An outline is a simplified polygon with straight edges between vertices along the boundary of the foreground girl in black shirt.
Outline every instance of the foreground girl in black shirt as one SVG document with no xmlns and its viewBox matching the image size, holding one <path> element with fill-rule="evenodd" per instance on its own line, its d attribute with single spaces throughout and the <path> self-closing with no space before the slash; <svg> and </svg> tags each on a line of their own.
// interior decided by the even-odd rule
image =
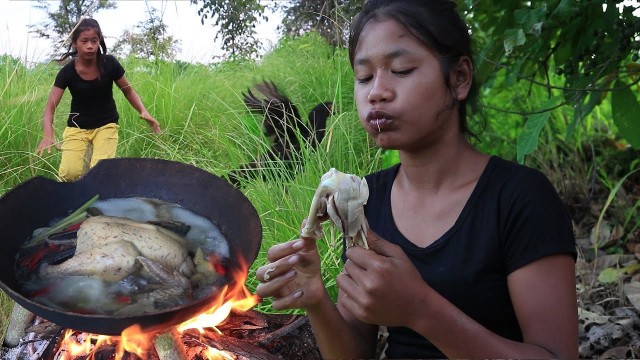
<svg viewBox="0 0 640 360">
<path fill-rule="evenodd" d="M 59 172 L 60 178 L 65 181 L 72 181 L 83 175 L 85 158 L 89 152 L 91 156 L 89 167 L 93 167 L 101 159 L 115 157 L 118 141 L 118 122 L 119 116 L 113 96 L 112 85 L 116 83 L 131 105 L 149 125 L 155 134 L 161 131 L 159 123 L 149 114 L 139 97 L 124 75 L 125 71 L 115 57 L 106 54 L 106 47 L 100 27 L 96 20 L 87 18 L 81 21 L 71 34 L 72 51 L 62 57 L 75 57 L 59 71 L 49 95 L 43 117 L 44 136 L 37 149 L 39 156 L 46 150 L 50 151 L 55 142 L 53 123 L 54 115 L 65 89 L 69 88 L 72 97 L 71 107 L 62 141 L 62 156 Z"/>
<path fill-rule="evenodd" d="M 305 308 L 324 358 L 373 358 L 379 325 L 389 327 L 387 358 L 578 358 L 578 330 L 575 279 L 575 245 L 571 222 L 557 193 L 546 177 L 536 170 L 478 152 L 469 142 L 465 108 L 475 94 L 474 71 L 469 30 L 456 12 L 454 0 L 370 0 L 353 23 L 350 38 L 350 58 L 355 74 L 355 98 L 361 123 L 380 148 L 399 150 L 400 164 L 367 176 L 370 195 L 364 211 L 371 229 L 367 239 L 370 249 L 355 246 L 344 251 L 344 272 L 338 276 L 339 298 L 335 305 L 324 287 L 315 240 L 305 238 L 274 246 L 268 252 L 269 263 L 257 269 L 258 295 L 273 298 L 274 309 Z"/>
</svg>

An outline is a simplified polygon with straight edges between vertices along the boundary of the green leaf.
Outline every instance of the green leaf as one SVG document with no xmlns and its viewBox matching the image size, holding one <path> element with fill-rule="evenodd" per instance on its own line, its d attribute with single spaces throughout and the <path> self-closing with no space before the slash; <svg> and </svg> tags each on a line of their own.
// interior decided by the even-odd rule
<svg viewBox="0 0 640 360">
<path fill-rule="evenodd" d="M 618 129 L 621 136 L 627 140 L 632 147 L 640 150 L 640 104 L 635 94 L 624 81 L 620 80 L 615 82 L 614 88 L 618 89 L 623 88 L 622 90 L 616 90 L 612 92 L 612 98 L 611 102 L 612 110 L 612 116 L 615 124 Z"/>
<path fill-rule="evenodd" d="M 604 284 L 617 282 L 619 277 L 623 274 L 622 273 L 619 269 L 610 268 L 606 268 L 602 270 L 598 276 L 598 280 L 599 282 Z"/>
<path fill-rule="evenodd" d="M 551 113 L 550 110 L 529 116 L 522 131 L 517 140 L 517 158 L 518 162 L 523 163 L 525 156 L 533 152 L 538 147 L 538 139 L 541 131 L 548 121 Z M 551 108 L 558 104 L 562 99 L 555 97 L 550 99 L 543 105 L 543 109 Z"/>
<path fill-rule="evenodd" d="M 514 19 L 518 24 L 522 25 L 522 28 L 528 33 L 533 33 L 537 35 L 539 34 L 543 23 L 546 19 L 547 9 L 546 4 L 543 3 L 541 7 L 534 9 L 517 9 L 514 13 Z"/>
<path fill-rule="evenodd" d="M 39 243 L 43 241 L 48 236 L 62 230 L 70 225 L 76 224 L 82 221 L 86 218 L 87 214 L 86 210 L 95 202 L 99 199 L 99 195 L 95 195 L 80 207 L 52 226 L 47 230 L 32 238 L 27 242 L 26 246 L 31 246 Z"/>
<path fill-rule="evenodd" d="M 633 264 L 619 269 L 611 268 L 606 268 L 602 270 L 598 276 L 598 281 L 603 284 L 610 283 L 614 283 L 618 281 L 621 276 L 628 275 L 632 275 L 637 272 L 640 268 L 640 264 Z"/>
<path fill-rule="evenodd" d="M 517 142 L 517 156 L 518 162 L 523 163 L 525 156 L 533 152 L 537 148 L 539 135 L 542 129 L 549 119 L 550 113 L 549 111 L 533 115 L 528 118 L 525 124 L 525 126 L 522 132 L 518 137 Z"/>
<path fill-rule="evenodd" d="M 505 37 L 504 41 L 504 45 L 505 51 L 507 55 L 513 51 L 514 47 L 523 45 L 526 41 L 525 35 L 524 31 L 520 28 L 516 29 L 506 29 L 504 35 Z"/>
</svg>

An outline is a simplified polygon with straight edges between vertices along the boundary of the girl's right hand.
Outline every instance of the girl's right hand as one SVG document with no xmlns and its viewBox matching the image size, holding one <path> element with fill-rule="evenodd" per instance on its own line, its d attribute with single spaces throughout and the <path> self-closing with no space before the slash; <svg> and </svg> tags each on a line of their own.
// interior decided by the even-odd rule
<svg viewBox="0 0 640 360">
<path fill-rule="evenodd" d="M 273 298 L 272 307 L 277 310 L 300 308 L 308 309 L 318 305 L 327 293 L 322 279 L 321 268 L 321 262 L 315 239 L 303 238 L 291 241 L 273 246 L 268 251 L 267 257 L 269 262 L 256 270 L 256 278 L 261 282 L 256 289 L 256 294 L 264 298 L 269 297 Z"/>
<path fill-rule="evenodd" d="M 160 134 L 162 131 L 159 122 L 151 116 L 148 112 L 148 111 L 144 110 L 144 111 L 140 113 L 140 118 L 141 118 L 148 122 L 148 123 L 151 128 L 153 133 Z"/>
<path fill-rule="evenodd" d="M 41 141 L 38 146 L 37 149 L 37 153 L 40 157 L 44 152 L 46 149 L 50 154 L 52 146 L 55 146 L 56 149 L 60 150 L 59 144 L 54 142 L 54 138 L 45 136 Z"/>
</svg>

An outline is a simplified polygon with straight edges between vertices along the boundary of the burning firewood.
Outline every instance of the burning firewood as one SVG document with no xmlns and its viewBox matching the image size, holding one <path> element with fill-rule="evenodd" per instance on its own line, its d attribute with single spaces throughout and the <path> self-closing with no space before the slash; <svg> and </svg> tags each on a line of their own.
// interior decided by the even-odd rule
<svg viewBox="0 0 640 360">
<path fill-rule="evenodd" d="M 33 333 L 36 335 L 36 338 L 44 339 L 53 337 L 59 333 L 64 328 L 45 319 L 41 319 L 44 320 L 38 323 L 35 323 L 27 328 L 26 332 Z"/>
<path fill-rule="evenodd" d="M 173 330 L 165 332 L 157 335 L 154 339 L 154 346 L 160 360 L 187 360 L 188 358 L 182 343 L 180 336 L 176 330 L 172 329 Z"/>
<path fill-rule="evenodd" d="M 14 360 L 37 359 L 43 360 L 70 359 L 78 360 L 91 358 L 97 360 L 115 359 L 120 355 L 122 360 L 173 360 L 222 359 L 247 360 L 273 360 L 277 359 L 298 360 L 320 360 L 321 357 L 307 317 L 299 315 L 283 314 L 267 314 L 251 310 L 244 312 L 232 311 L 229 317 L 216 328 L 203 328 L 200 332 L 192 329 L 181 333 L 175 328 L 167 328 L 163 332 L 147 339 L 151 342 L 149 348 L 139 347 L 148 343 L 136 341 L 141 339 L 134 333 L 125 335 L 121 338 L 112 338 L 64 329 L 47 321 L 42 328 L 36 323 L 29 328 L 49 333 L 49 327 L 58 329 L 57 334 L 35 342 L 41 335 L 31 333 L 29 338 L 20 339 L 20 345 L 13 349 L 5 348 L 0 350 L 2 360 Z M 122 349 L 122 339 L 130 336 L 135 341 Z M 70 352 L 70 347 L 92 344 L 83 350 Z M 26 349 L 26 345 L 34 345 L 33 352 Z M 35 348 L 43 348 L 36 353 Z"/>
</svg>

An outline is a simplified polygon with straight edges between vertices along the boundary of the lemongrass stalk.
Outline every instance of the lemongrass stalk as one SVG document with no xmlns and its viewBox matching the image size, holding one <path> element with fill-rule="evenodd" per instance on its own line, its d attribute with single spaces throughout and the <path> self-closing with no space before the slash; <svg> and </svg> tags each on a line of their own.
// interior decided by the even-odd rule
<svg viewBox="0 0 640 360">
<path fill-rule="evenodd" d="M 99 197 L 99 195 L 96 195 L 88 201 L 79 208 L 57 223 L 50 228 L 46 231 L 32 238 L 27 244 L 27 246 L 37 245 L 50 235 L 60 231 L 69 226 L 77 223 L 83 220 L 87 215 L 86 211 Z"/>
</svg>

